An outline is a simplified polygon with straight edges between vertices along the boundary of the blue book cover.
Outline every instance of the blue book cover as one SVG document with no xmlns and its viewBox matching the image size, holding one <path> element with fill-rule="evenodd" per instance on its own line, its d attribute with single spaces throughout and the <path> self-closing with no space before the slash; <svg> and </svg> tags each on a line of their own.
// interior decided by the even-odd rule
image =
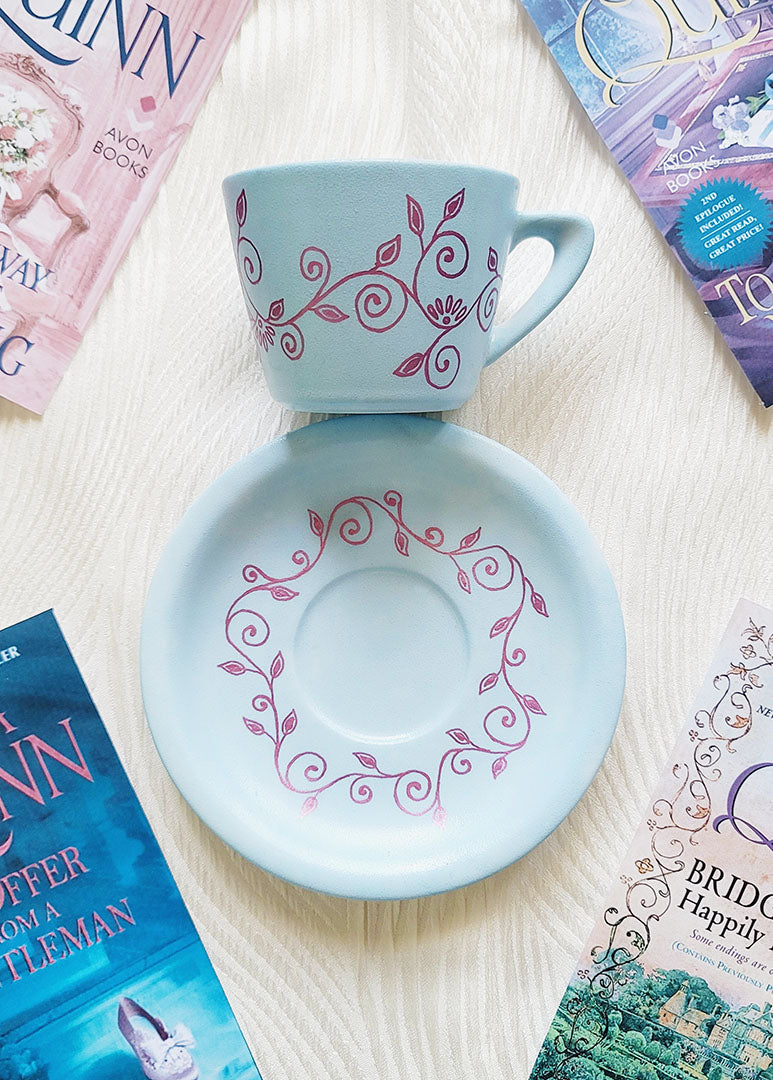
<svg viewBox="0 0 773 1080">
<path fill-rule="evenodd" d="M 0 632 L 0 1079 L 8 1080 L 194 1080 L 260 1080 L 259 1073 L 171 875 L 51 610 Z"/>
</svg>

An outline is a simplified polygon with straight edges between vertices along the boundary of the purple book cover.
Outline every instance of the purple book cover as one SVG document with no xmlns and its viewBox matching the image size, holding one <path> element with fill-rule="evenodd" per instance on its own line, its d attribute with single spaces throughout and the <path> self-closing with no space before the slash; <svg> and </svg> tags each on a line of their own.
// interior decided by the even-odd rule
<svg viewBox="0 0 773 1080">
<path fill-rule="evenodd" d="M 51 611 L 0 631 L 0 1080 L 218 1080 L 260 1080 L 259 1073 L 160 850 Z"/>
<path fill-rule="evenodd" d="M 773 404 L 773 68 L 773 0 L 524 0 L 525 6 L 582 103 L 654 221 L 686 269 L 705 304 L 766 407 Z"/>
</svg>

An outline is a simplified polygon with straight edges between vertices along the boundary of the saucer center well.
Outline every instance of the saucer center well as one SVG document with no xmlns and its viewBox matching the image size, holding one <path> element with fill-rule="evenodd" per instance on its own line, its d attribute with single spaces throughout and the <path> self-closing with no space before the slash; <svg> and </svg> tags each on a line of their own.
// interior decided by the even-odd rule
<svg viewBox="0 0 773 1080">
<path fill-rule="evenodd" d="M 466 631 L 455 607 L 440 588 L 421 573 L 387 568 L 353 571 L 328 583 L 309 604 L 298 628 L 295 644 L 295 673 L 310 703 L 329 726 L 363 743 L 401 741 L 438 727 L 459 699 L 467 673 L 468 649 Z"/>
</svg>

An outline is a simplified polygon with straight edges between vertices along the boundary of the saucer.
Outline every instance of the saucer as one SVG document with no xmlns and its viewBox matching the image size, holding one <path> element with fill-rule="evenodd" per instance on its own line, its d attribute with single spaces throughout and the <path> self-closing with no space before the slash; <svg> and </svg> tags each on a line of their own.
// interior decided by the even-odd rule
<svg viewBox="0 0 773 1080">
<path fill-rule="evenodd" d="M 607 750 L 618 719 L 625 676 L 625 638 L 618 599 L 606 562 L 582 518 L 554 484 L 528 462 L 494 441 L 448 423 L 407 416 L 361 416 L 324 421 L 278 439 L 231 467 L 189 509 L 164 551 L 149 591 L 142 629 L 141 672 L 146 713 L 160 755 L 181 793 L 207 825 L 245 857 L 293 883 L 348 897 L 396 899 L 435 893 L 473 882 L 515 861 L 547 836 L 566 816 L 589 785 Z"/>
</svg>

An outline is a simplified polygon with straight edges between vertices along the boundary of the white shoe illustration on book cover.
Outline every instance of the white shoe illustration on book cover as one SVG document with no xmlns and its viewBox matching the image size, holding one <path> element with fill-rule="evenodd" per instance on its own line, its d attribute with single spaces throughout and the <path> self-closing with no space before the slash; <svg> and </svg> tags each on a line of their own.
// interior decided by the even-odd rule
<svg viewBox="0 0 773 1080">
<path fill-rule="evenodd" d="M 178 1024 L 172 1032 L 168 1032 L 163 1023 L 130 998 L 121 997 L 118 1010 L 118 1027 L 135 1054 L 148 1080 L 198 1080 L 199 1071 L 189 1051 L 196 1044 L 189 1029 L 183 1024 Z"/>
</svg>

